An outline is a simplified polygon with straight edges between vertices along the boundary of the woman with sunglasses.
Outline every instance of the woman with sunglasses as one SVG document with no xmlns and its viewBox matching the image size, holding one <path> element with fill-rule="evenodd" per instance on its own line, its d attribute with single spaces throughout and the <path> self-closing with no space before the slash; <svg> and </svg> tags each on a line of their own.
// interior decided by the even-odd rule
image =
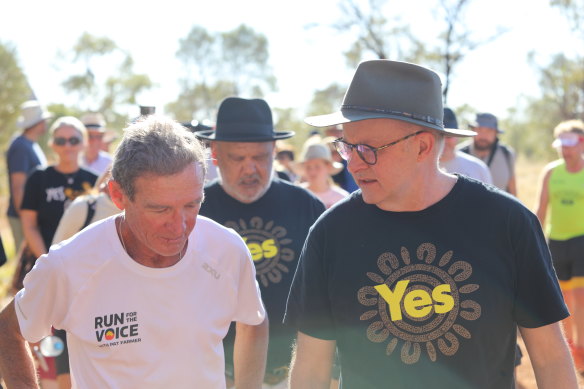
<svg viewBox="0 0 584 389">
<path fill-rule="evenodd" d="M 565 335 L 570 345 L 576 367 L 579 372 L 584 372 L 584 156 L 584 123 L 580 120 L 568 120 L 557 125 L 554 131 L 555 141 L 551 144 L 558 152 L 561 158 L 545 166 L 540 188 L 539 201 L 536 213 L 549 238 L 549 245 L 555 270 L 566 302 L 571 313 L 570 317 L 564 320 Z M 548 212 L 550 217 L 546 220 Z"/>
<path fill-rule="evenodd" d="M 49 130 L 50 137 L 49 144 L 55 155 L 55 164 L 44 168 L 38 168 L 28 177 L 25 187 L 22 209 L 20 214 L 27 248 L 32 254 L 32 258 L 37 258 L 43 254 L 47 253 L 60 220 L 66 208 L 76 197 L 89 191 L 96 182 L 97 177 L 94 173 L 79 167 L 79 157 L 85 146 L 87 137 L 87 131 L 84 125 L 77 119 L 73 117 L 63 117 L 56 120 Z M 54 378 L 44 370 L 39 369 L 39 373 L 47 379 Z M 34 263 L 23 264 L 19 266 L 25 266 L 29 271 Z M 47 358 L 49 366 L 54 363 Z M 59 370 L 57 365 L 57 375 Z"/>
</svg>

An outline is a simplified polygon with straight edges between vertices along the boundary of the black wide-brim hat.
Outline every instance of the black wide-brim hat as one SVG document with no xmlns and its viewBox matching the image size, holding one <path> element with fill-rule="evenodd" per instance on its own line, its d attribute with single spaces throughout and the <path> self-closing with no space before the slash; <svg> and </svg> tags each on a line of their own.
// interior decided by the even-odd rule
<svg viewBox="0 0 584 389">
<path fill-rule="evenodd" d="M 373 60 L 363 62 L 358 66 L 350 85 L 344 97 L 340 110 L 331 114 L 305 118 L 305 122 L 316 127 L 323 127 L 370 119 L 384 118 L 398 120 L 420 125 L 432 129 L 450 136 L 473 136 L 477 134 L 473 131 L 461 129 L 445 128 L 443 121 L 443 111 L 441 82 L 439 76 L 432 70 L 410 63 L 387 60 Z"/>
<path fill-rule="evenodd" d="M 261 99 L 246 99 L 234 97 L 229 97 L 222 101 L 219 107 L 215 130 L 196 131 L 195 134 L 198 138 L 211 141 L 238 142 L 266 142 L 281 139 L 286 139 L 292 137 L 295 133 L 291 131 L 278 132 L 274 131 L 271 109 L 265 101 Z"/>
</svg>

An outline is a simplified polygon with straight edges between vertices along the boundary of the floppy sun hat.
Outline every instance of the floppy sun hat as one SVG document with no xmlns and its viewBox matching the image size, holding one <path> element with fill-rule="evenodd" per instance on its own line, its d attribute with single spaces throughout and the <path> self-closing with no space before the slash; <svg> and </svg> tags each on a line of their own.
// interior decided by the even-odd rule
<svg viewBox="0 0 584 389">
<path fill-rule="evenodd" d="M 213 141 L 238 142 L 266 142 L 281 139 L 291 138 L 295 133 L 292 131 L 286 131 L 278 132 L 274 131 L 272 116 L 270 108 L 264 100 L 260 99 L 246 99 L 234 97 L 228 97 L 220 105 L 217 116 L 216 126 L 215 130 L 206 130 L 194 132 L 196 136 L 201 139 Z"/>
<path fill-rule="evenodd" d="M 106 130 L 105 125 L 105 119 L 101 113 L 87 113 L 81 118 L 81 122 L 84 124 L 88 131 L 97 131 L 105 133 Z"/>
<path fill-rule="evenodd" d="M 323 127 L 370 119 L 383 118 L 399 120 L 423 126 L 452 136 L 473 136 L 477 134 L 473 131 L 461 129 L 445 128 L 443 122 L 442 88 L 439 76 L 432 70 L 410 63 L 387 60 L 373 60 L 360 63 L 345 95 L 339 111 L 326 115 L 307 117 L 304 122 L 317 127 Z"/>
<path fill-rule="evenodd" d="M 38 101 L 34 100 L 31 100 L 26 102 L 21 105 L 21 115 L 16 123 L 18 127 L 25 129 L 30 128 L 38 123 L 43 120 L 50 119 L 53 115 L 47 111 L 42 107 Z"/>
<path fill-rule="evenodd" d="M 301 156 L 300 163 L 304 163 L 310 160 L 321 159 L 331 164 L 332 168 L 331 174 L 334 175 L 338 173 L 343 170 L 344 166 L 343 164 L 332 159 L 332 154 L 330 149 L 327 145 L 320 143 L 313 143 L 306 146 L 303 151 Z"/>
</svg>

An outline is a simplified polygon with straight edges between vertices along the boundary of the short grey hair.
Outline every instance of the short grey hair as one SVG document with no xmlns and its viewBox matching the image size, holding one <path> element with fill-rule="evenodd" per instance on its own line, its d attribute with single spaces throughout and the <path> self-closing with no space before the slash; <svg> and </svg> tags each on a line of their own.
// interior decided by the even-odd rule
<svg viewBox="0 0 584 389">
<path fill-rule="evenodd" d="M 49 133 L 52 138 L 57 130 L 63 127 L 71 127 L 77 131 L 81 136 L 84 141 L 87 141 L 88 136 L 87 134 L 87 130 L 84 124 L 78 119 L 72 116 L 64 116 L 57 119 L 51 126 L 49 130 Z"/>
<path fill-rule="evenodd" d="M 204 150 L 202 145 L 191 132 L 174 120 L 158 115 L 151 115 L 142 118 L 125 128 L 123 138 L 115 152 L 112 170 L 112 177 L 120 186 L 129 199 L 133 202 L 135 194 L 135 181 L 138 177 L 148 174 L 152 174 L 160 176 L 177 174 L 184 170 L 188 165 L 195 163 L 199 164 L 203 173 L 202 182 L 206 171 L 206 167 Z"/>
</svg>

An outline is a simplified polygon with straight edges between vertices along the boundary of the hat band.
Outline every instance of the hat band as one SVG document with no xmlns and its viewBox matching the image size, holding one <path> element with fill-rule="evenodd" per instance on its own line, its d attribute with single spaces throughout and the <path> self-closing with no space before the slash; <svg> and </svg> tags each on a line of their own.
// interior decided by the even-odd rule
<svg viewBox="0 0 584 389">
<path fill-rule="evenodd" d="M 403 117 L 422 121 L 431 124 L 443 127 L 443 121 L 427 115 L 422 115 L 386 109 L 380 108 L 376 108 L 360 106 L 352 105 L 342 105 L 341 110 L 345 109 L 349 109 L 363 111 L 368 112 L 381 113 Z"/>
</svg>

